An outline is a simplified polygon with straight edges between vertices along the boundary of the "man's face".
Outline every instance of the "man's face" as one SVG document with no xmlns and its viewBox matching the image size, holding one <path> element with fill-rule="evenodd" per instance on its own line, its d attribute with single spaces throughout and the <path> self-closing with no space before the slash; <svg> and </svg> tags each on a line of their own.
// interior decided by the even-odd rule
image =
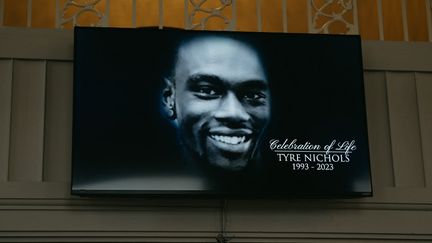
<svg viewBox="0 0 432 243">
<path fill-rule="evenodd" d="M 180 47 L 174 75 L 174 96 L 177 121 L 183 141 L 187 149 L 203 160 L 215 166 L 232 170 L 239 170 L 245 167 L 254 154 L 261 135 L 268 123 L 270 116 L 270 95 L 264 71 L 258 56 L 255 51 L 243 43 L 227 38 L 212 38 L 208 37 L 194 40 Z"/>
</svg>

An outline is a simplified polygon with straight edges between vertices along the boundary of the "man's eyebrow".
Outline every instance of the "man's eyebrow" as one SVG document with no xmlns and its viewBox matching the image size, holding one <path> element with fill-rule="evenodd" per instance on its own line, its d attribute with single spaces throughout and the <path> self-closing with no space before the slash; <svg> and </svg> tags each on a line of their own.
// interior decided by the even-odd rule
<svg viewBox="0 0 432 243">
<path fill-rule="evenodd" d="M 214 84 L 219 84 L 228 83 L 228 82 L 218 76 L 214 75 L 204 74 L 194 74 L 187 79 L 187 83 L 191 84 L 195 84 L 201 81 L 208 82 Z M 248 80 L 242 81 L 237 84 L 233 85 L 237 88 L 244 89 L 244 88 L 249 89 L 257 89 L 266 90 L 268 89 L 268 85 L 267 81 L 259 79 L 251 79 L 253 80 Z"/>
<path fill-rule="evenodd" d="M 259 79 L 255 80 L 250 80 L 244 81 L 235 86 L 239 89 L 253 89 L 266 90 L 269 88 L 268 85 L 267 81 Z"/>
<path fill-rule="evenodd" d="M 209 82 L 210 83 L 215 84 L 219 84 L 223 83 L 223 79 L 215 75 L 201 74 L 194 74 L 187 79 L 187 83 L 191 84 L 195 84 L 201 81 Z"/>
</svg>

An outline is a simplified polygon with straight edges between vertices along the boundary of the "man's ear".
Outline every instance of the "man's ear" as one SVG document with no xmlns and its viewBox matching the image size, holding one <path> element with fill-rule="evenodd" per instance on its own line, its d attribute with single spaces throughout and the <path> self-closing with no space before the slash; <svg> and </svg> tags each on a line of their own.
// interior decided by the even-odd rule
<svg viewBox="0 0 432 243">
<path fill-rule="evenodd" d="M 175 85 L 173 81 L 167 78 L 164 78 L 164 82 L 165 86 L 162 91 L 162 107 L 163 111 L 168 118 L 172 120 L 174 120 L 176 117 L 175 96 Z"/>
</svg>

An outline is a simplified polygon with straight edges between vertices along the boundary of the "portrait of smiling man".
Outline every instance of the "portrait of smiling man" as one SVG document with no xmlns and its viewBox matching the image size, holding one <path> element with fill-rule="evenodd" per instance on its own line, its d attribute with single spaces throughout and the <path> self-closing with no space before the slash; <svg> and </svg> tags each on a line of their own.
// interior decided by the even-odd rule
<svg viewBox="0 0 432 243">
<path fill-rule="evenodd" d="M 271 100 L 269 87 L 264 68 L 257 51 L 245 42 L 225 36 L 208 35 L 191 38 L 181 43 L 177 49 L 176 56 L 170 77 L 165 77 L 165 86 L 162 92 L 163 111 L 176 127 L 179 142 L 187 159 L 196 162 L 201 166 L 221 171 L 227 171 L 236 172 L 244 170 L 256 162 L 259 151 L 260 140 L 268 125 L 271 114 L 270 104 Z"/>
</svg>

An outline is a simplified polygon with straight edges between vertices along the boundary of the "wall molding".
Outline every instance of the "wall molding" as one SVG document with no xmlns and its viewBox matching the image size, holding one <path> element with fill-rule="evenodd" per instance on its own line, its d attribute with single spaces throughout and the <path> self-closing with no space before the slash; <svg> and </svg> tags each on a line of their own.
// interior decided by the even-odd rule
<svg viewBox="0 0 432 243">
<path fill-rule="evenodd" d="M 80 232 L 76 231 L 66 232 L 31 232 L 21 231 L 19 237 L 16 237 L 16 232 L 2 232 L 2 237 L 0 237 L 0 242 L 28 242 L 32 241 L 43 242 L 134 242 L 216 242 L 216 238 L 219 232 L 206 232 L 202 233 L 182 232 L 169 232 L 165 231 L 155 232 L 131 232 L 125 231 L 103 232 Z M 373 243 L 392 242 L 396 243 L 413 242 L 430 242 L 432 235 L 428 234 L 358 234 L 352 233 L 348 234 L 328 233 L 304 232 L 280 233 L 281 232 L 263 233 L 233 232 L 227 232 L 227 238 L 231 238 L 231 242 L 294 242 L 298 243 L 325 242 L 363 243 L 364 242 Z"/>
<path fill-rule="evenodd" d="M 0 58 L 57 60 L 62 61 L 73 61 L 73 30 L 51 29 L 34 29 L 22 28 L 2 27 L 0 30 Z M 362 41 L 362 46 L 364 69 L 369 70 L 402 71 L 413 71 L 432 72 L 432 43 L 426 42 L 379 41 Z"/>
<path fill-rule="evenodd" d="M 27 59 L 59 60 L 68 61 L 73 61 L 73 30 L 49 29 L 17 28 L 0 27 L 0 58 Z"/>
<path fill-rule="evenodd" d="M 363 59 L 364 69 L 370 71 L 374 70 L 379 71 L 405 71 L 432 72 L 432 43 L 426 42 L 412 42 L 390 41 L 363 41 L 362 43 Z"/>
</svg>

